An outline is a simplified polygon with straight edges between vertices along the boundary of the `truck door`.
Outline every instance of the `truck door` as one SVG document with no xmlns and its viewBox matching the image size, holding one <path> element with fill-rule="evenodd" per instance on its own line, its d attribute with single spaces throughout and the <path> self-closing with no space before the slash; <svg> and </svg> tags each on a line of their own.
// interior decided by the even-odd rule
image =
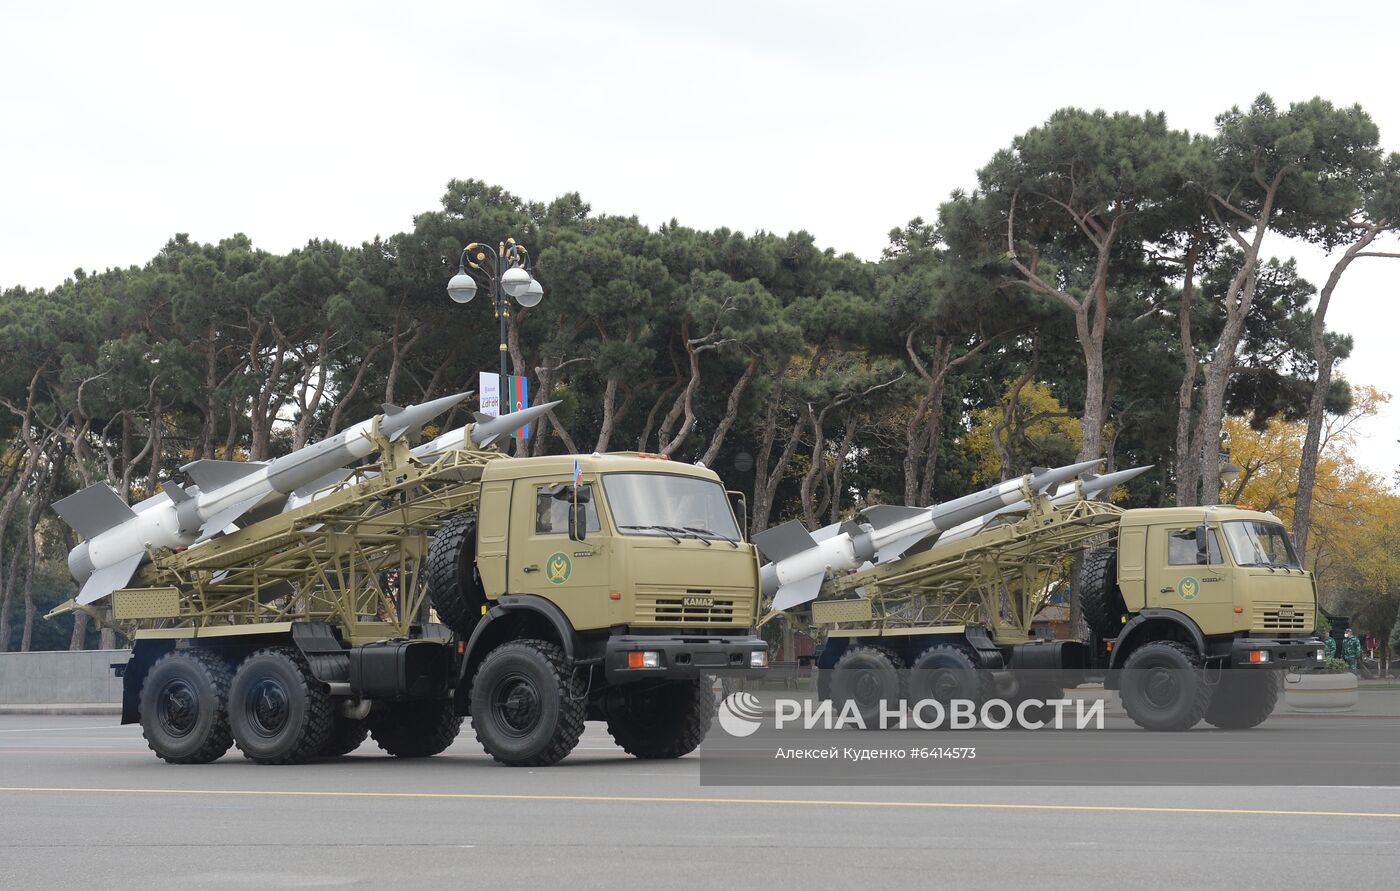
<svg viewBox="0 0 1400 891">
<path fill-rule="evenodd" d="M 1152 528 L 1149 543 L 1149 564 L 1156 572 L 1148 587 L 1148 605 L 1174 609 L 1189 614 L 1207 635 L 1233 626 L 1233 609 L 1234 605 L 1231 574 L 1223 556 L 1218 529 L 1212 527 L 1207 530 L 1206 548 L 1203 556 L 1198 543 L 1199 527 L 1158 526 Z"/>
<path fill-rule="evenodd" d="M 586 507 L 587 533 L 584 541 L 572 541 L 568 536 L 569 502 L 554 497 L 559 488 L 570 483 L 569 479 L 517 481 L 511 515 L 511 554 L 509 562 L 509 589 L 511 593 L 529 593 L 546 597 L 562 608 L 576 629 L 603 627 L 608 623 L 605 617 L 609 615 L 609 537 L 604 535 L 599 519 L 596 485 L 586 475 L 580 484 L 590 499 Z"/>
</svg>

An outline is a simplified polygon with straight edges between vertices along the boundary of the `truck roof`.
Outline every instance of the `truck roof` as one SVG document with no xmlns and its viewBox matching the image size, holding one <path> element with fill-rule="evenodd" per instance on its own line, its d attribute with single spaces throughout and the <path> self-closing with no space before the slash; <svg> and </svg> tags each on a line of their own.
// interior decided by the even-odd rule
<svg viewBox="0 0 1400 891">
<path fill-rule="evenodd" d="M 619 472 L 660 473 L 695 477 L 719 482 L 718 474 L 704 466 L 671 460 L 654 454 L 634 452 L 611 452 L 580 455 L 552 455 L 536 457 L 498 459 L 487 463 L 484 474 L 484 479 L 514 479 L 528 477 L 572 477 L 576 459 L 584 473 Z"/>
<path fill-rule="evenodd" d="M 1212 521 L 1241 520 L 1255 520 L 1282 525 L 1282 521 L 1272 513 L 1262 512 L 1236 505 L 1205 505 L 1199 506 L 1130 509 L 1124 512 L 1119 526 L 1169 524 L 1199 525 L 1204 517 Z"/>
</svg>

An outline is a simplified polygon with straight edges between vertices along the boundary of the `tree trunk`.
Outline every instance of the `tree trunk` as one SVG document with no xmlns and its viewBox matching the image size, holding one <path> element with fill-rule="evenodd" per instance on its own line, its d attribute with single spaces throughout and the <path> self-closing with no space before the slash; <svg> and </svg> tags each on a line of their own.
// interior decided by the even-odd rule
<svg viewBox="0 0 1400 891">
<path fill-rule="evenodd" d="M 1386 221 L 1368 226 L 1364 233 L 1347 249 L 1332 270 L 1319 296 L 1310 329 L 1311 346 L 1317 374 L 1309 404 L 1307 427 L 1300 457 L 1292 532 L 1299 559 L 1306 561 L 1310 518 L 1327 396 L 1333 371 L 1334 360 L 1326 340 L 1326 316 L 1333 293 L 1343 274 L 1349 266 L 1385 227 Z"/>
<path fill-rule="evenodd" d="M 712 466 L 717 458 L 725 439 L 737 420 L 740 403 L 757 370 L 759 363 L 759 356 L 754 356 L 732 388 L 727 401 L 725 413 L 712 436 L 708 447 L 701 458 L 701 462 L 708 467 Z"/>
<path fill-rule="evenodd" d="M 1177 419 L 1175 446 L 1175 468 L 1177 505 L 1192 506 L 1198 503 L 1198 466 L 1197 455 L 1192 449 L 1193 396 L 1198 375 L 1197 354 L 1193 343 L 1191 311 L 1194 297 L 1195 268 L 1199 257 L 1199 250 L 1194 240 L 1185 259 L 1179 323 L 1183 368 L 1183 376 L 1178 390 Z"/>
</svg>

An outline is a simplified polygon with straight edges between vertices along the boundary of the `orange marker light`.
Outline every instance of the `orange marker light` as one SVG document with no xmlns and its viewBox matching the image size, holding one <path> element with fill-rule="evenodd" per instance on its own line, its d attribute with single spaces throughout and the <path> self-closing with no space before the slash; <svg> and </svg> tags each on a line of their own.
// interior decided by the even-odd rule
<svg viewBox="0 0 1400 891">
<path fill-rule="evenodd" d="M 1240 607 L 1235 607 L 1234 609 L 1234 613 L 1238 614 L 1242 614 L 1244 608 Z"/>
<path fill-rule="evenodd" d="M 639 651 L 634 651 L 628 653 L 628 667 L 632 669 L 638 669 L 643 667 L 643 652 Z"/>
<path fill-rule="evenodd" d="M 617 601 L 621 599 L 621 593 L 616 591 L 612 591 L 608 593 L 611 600 Z"/>
</svg>

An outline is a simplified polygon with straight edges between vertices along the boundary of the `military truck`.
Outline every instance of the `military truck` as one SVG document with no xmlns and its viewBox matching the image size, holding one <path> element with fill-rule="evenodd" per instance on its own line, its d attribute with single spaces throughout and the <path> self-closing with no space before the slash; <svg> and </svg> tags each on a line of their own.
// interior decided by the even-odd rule
<svg viewBox="0 0 1400 891">
<path fill-rule="evenodd" d="M 122 723 L 139 722 L 150 748 L 168 763 L 206 763 L 236 746 L 254 763 L 295 763 L 345 754 L 372 736 L 382 750 L 399 757 L 433 756 L 450 745 L 467 715 L 484 750 L 505 765 L 550 765 L 564 758 L 578 743 L 586 719 L 603 720 L 619 746 L 638 758 L 675 758 L 694 750 L 708 728 L 715 707 L 708 671 L 756 672 L 767 666 L 767 645 L 751 631 L 758 602 L 758 556 L 743 532 L 743 496 L 727 495 L 714 471 L 637 452 L 516 459 L 457 435 L 453 447 L 425 450 L 374 433 L 379 457 L 319 491 L 300 493 L 274 512 L 186 548 L 151 549 L 133 584 L 110 594 L 114 619 L 135 641 L 123 678 Z M 71 602 L 60 608 L 100 613 L 92 606 Z"/>
<path fill-rule="evenodd" d="M 1273 515 L 1231 506 L 1129 510 L 1081 497 L 1049 497 L 1026 488 L 1023 506 L 923 543 L 894 560 L 825 578 L 817 599 L 780 614 L 821 642 L 816 661 L 820 696 L 857 704 L 862 714 L 873 720 L 880 702 L 1003 698 L 1013 702 L 1060 698 L 1065 687 L 1099 675 L 1109 690 L 1119 690 L 1127 715 L 1149 730 L 1186 730 L 1203 720 L 1220 728 L 1251 728 L 1267 718 L 1277 701 L 1281 671 L 1313 668 L 1323 663 L 1322 643 L 1313 633 L 1316 598 L 1313 576 L 1301 568 L 1281 522 Z M 1087 641 L 1047 639 L 1033 631 L 1035 613 L 1068 582 L 1092 632 Z M 1077 578 L 1070 578 L 1076 554 L 1081 556 Z"/>
</svg>

